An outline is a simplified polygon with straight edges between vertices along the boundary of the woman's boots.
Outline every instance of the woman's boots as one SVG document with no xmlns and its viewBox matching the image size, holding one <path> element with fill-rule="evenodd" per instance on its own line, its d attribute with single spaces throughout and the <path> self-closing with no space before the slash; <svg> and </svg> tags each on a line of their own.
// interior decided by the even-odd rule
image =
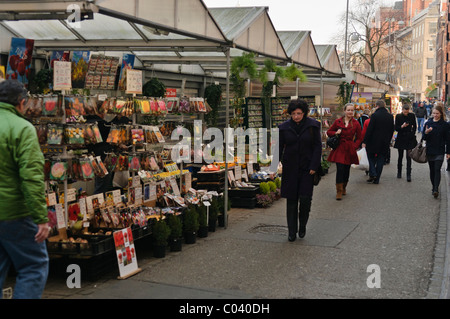
<svg viewBox="0 0 450 319">
<path fill-rule="evenodd" d="M 336 186 L 336 200 L 341 200 L 343 195 L 344 189 L 344 183 L 337 183 Z"/>
</svg>

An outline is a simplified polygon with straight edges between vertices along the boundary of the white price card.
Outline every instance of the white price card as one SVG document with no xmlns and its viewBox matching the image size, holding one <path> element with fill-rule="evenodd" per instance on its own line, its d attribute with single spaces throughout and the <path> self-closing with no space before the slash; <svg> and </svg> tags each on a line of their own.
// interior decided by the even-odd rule
<svg viewBox="0 0 450 319">
<path fill-rule="evenodd" d="M 58 61 L 54 61 L 53 88 L 55 90 L 69 90 L 72 88 L 71 75 L 71 62 Z"/>
</svg>

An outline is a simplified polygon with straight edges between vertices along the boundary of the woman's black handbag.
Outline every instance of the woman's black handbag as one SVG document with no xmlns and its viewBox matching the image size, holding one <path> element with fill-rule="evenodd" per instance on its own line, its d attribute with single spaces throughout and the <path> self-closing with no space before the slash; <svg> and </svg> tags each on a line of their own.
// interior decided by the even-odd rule
<svg viewBox="0 0 450 319">
<path fill-rule="evenodd" d="M 337 134 L 333 135 L 335 136 L 328 137 L 327 142 L 326 142 L 328 147 L 332 148 L 334 150 L 338 148 L 340 140 L 340 136 Z"/>
<path fill-rule="evenodd" d="M 318 169 L 315 172 L 313 176 L 313 185 L 316 186 L 318 185 L 321 179 L 321 177 L 325 175 L 325 172 L 324 174 L 321 164 Z"/>
</svg>

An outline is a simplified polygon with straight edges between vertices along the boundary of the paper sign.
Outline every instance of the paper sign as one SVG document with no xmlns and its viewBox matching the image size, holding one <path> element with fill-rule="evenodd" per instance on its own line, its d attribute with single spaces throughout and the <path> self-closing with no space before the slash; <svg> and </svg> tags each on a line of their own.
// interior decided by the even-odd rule
<svg viewBox="0 0 450 319">
<path fill-rule="evenodd" d="M 56 216 L 57 220 L 57 229 L 65 228 L 66 226 L 65 218 L 63 209 L 62 204 L 56 204 L 55 207 Z"/>
<path fill-rule="evenodd" d="M 156 183 L 150 183 L 150 201 L 156 200 L 157 198 L 156 187 Z"/>
<path fill-rule="evenodd" d="M 48 194 L 48 206 L 55 206 L 57 204 L 56 197 L 56 193 L 53 192 Z"/>
<path fill-rule="evenodd" d="M 129 69 L 126 73 L 126 78 L 127 76 L 126 83 L 126 93 L 129 94 L 142 94 L 142 88 L 143 84 L 142 77 L 142 71 L 140 70 Z"/>
<path fill-rule="evenodd" d="M 173 192 L 175 196 L 179 196 L 181 195 L 180 192 L 179 188 L 176 182 L 175 178 L 171 178 L 170 180 L 170 184 L 172 187 Z"/>
<path fill-rule="evenodd" d="M 116 190 L 112 191 L 113 195 L 113 200 L 115 205 L 117 205 L 121 203 L 122 202 L 121 197 L 121 193 L 120 189 L 118 190 Z"/>
<path fill-rule="evenodd" d="M 235 167 L 235 179 L 236 181 L 240 181 L 241 179 L 241 166 L 237 165 Z"/>
<path fill-rule="evenodd" d="M 122 229 L 113 233 L 113 235 L 115 246 L 120 275 L 120 277 L 124 278 L 134 273 L 139 270 L 137 264 L 137 260 L 133 237 L 132 232 L 130 227 Z"/>
<path fill-rule="evenodd" d="M 54 68 L 53 89 L 56 90 L 69 90 L 72 88 L 71 75 L 71 62 L 58 61 L 54 61 Z"/>
</svg>

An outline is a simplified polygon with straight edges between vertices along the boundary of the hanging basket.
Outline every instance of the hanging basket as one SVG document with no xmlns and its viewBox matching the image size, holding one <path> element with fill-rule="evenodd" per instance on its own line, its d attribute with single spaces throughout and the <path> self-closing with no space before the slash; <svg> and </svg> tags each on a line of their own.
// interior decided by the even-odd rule
<svg viewBox="0 0 450 319">
<path fill-rule="evenodd" d="M 275 80 L 276 72 L 267 72 L 267 77 L 268 81 L 272 82 L 273 81 Z"/>
</svg>

